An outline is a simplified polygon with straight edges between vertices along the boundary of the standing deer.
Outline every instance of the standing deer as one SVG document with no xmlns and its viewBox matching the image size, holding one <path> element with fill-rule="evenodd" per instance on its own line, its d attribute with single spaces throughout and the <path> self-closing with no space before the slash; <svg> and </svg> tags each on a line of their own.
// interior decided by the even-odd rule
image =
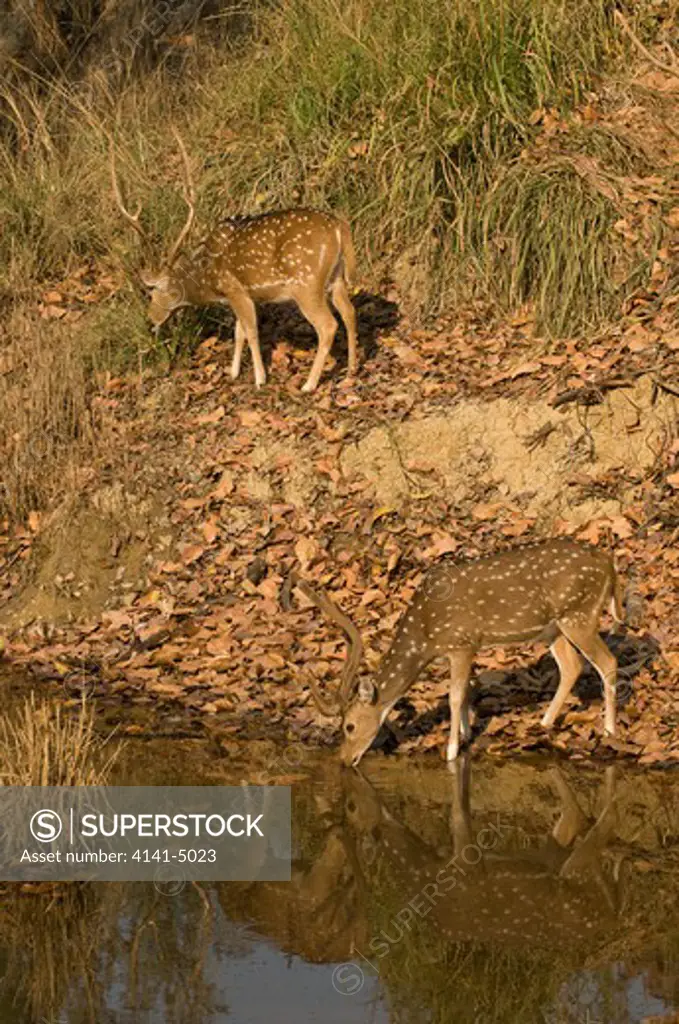
<svg viewBox="0 0 679 1024">
<path fill-rule="evenodd" d="M 231 369 L 232 379 L 238 378 L 246 339 L 252 355 L 256 388 L 265 384 L 266 376 L 260 349 L 255 302 L 295 302 L 318 336 L 318 349 L 303 392 L 315 391 L 337 331 L 337 322 L 328 303 L 328 295 L 344 322 L 348 340 L 348 374 L 355 375 L 357 368 L 356 314 L 348 290 L 355 276 L 356 260 L 348 222 L 320 211 L 301 208 L 252 216 L 235 217 L 221 221 L 190 255 L 179 253 L 191 230 L 195 213 L 195 195 L 186 148 L 175 130 L 184 168 L 184 196 L 188 209 L 187 220 L 160 269 L 140 273 L 141 279 L 151 291 L 149 316 L 156 332 L 176 309 L 218 303 L 229 305 L 235 317 L 235 346 Z M 147 245 L 149 239 L 140 223 L 141 205 L 133 215 L 125 206 L 117 177 L 114 147 L 110 142 L 111 178 L 115 199 L 122 214 Z"/>
<path fill-rule="evenodd" d="M 567 539 L 556 539 L 458 563 L 442 560 L 424 578 L 399 623 L 394 641 L 380 664 L 374 680 L 363 679 L 354 687 L 363 651 L 359 630 L 324 593 L 316 591 L 293 572 L 288 579 L 343 629 L 350 645 L 335 704 L 326 700 L 310 676 L 311 691 L 323 715 L 343 714 L 343 740 L 340 756 L 344 764 L 356 766 L 371 745 L 391 708 L 410 688 L 428 663 L 446 654 L 450 662 L 450 733 L 446 758 L 452 762 L 458 755 L 460 739 L 469 740 L 468 689 L 473 659 L 479 650 L 498 645 L 514 645 L 542 639 L 548 641 L 559 670 L 559 685 L 541 724 L 551 728 L 584 666 L 583 656 L 594 666 L 604 683 L 604 732 L 615 735 L 617 661 L 598 633 L 600 618 L 606 606 L 617 621 L 622 621 L 622 605 L 612 557 L 590 546 Z"/>
</svg>

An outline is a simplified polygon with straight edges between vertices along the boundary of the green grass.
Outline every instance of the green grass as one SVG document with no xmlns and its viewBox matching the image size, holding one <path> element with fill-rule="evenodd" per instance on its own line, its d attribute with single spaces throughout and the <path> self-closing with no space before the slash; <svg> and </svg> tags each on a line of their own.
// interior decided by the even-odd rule
<svg viewBox="0 0 679 1024">
<path fill-rule="evenodd" d="M 158 239 L 166 238 L 171 221 L 181 219 L 181 201 L 172 192 L 177 166 L 167 122 L 179 121 L 195 160 L 203 165 L 200 182 L 204 214 L 304 201 L 343 209 L 355 222 L 359 245 L 370 264 L 388 265 L 400 252 L 414 248 L 435 272 L 422 306 L 438 305 L 438 295 L 456 290 L 457 262 L 486 242 L 474 226 L 487 204 L 487 194 L 513 172 L 514 161 L 537 134 L 530 115 L 544 106 L 566 111 L 580 103 L 605 61 L 614 61 L 621 51 L 609 4 L 603 0 L 481 0 L 448 0 L 440 4 L 366 5 L 358 0 L 340 5 L 334 0 L 292 0 L 280 8 L 261 10 L 252 45 L 236 54 L 207 50 L 192 73 L 175 80 L 156 75 L 131 87 L 117 99 L 121 141 L 132 159 L 121 171 L 135 193 L 144 199 L 150 227 Z M 110 200 L 105 141 L 99 126 L 114 127 L 109 94 L 84 104 L 82 96 L 62 88 L 43 100 L 32 99 L 24 119 L 39 123 L 38 139 L 23 154 L 2 160 L 9 173 L 1 210 L 11 229 L 0 241 L 3 286 L 14 289 L 20 281 L 55 280 L 73 260 L 108 254 L 132 243 Z M 500 226 L 526 248 L 518 233 L 536 229 L 506 215 Z M 533 166 L 523 183 L 538 191 L 544 170 Z M 590 133 L 582 133 L 576 148 L 587 151 Z M 562 245 L 570 249 L 573 234 L 566 224 Z M 606 154 L 619 165 L 628 153 Z M 507 304 L 516 298 L 510 287 L 503 296 Z M 492 217 L 497 221 L 502 209 L 495 204 Z"/>
<path fill-rule="evenodd" d="M 0 299 L 9 307 L 34 303 L 41 289 L 58 282 L 85 261 L 104 271 L 124 267 L 132 280 L 141 259 L 138 243 L 111 200 L 106 131 L 116 133 L 121 177 L 131 206 L 142 199 L 146 225 L 157 243 L 156 261 L 183 220 L 179 160 L 168 125 L 178 124 L 193 160 L 198 188 L 198 222 L 207 227 L 214 216 L 305 203 L 335 209 L 351 218 L 365 286 L 394 276 L 406 306 L 419 315 L 480 298 L 499 316 L 526 302 L 533 303 L 539 329 L 553 335 L 590 331 L 617 313 L 627 293 L 646 276 L 652 253 L 624 250 L 613 226 L 621 215 L 622 197 L 601 185 L 607 177 L 648 170 L 633 140 L 570 117 L 607 69 L 615 74 L 626 52 L 608 0 L 447 0 L 367 4 L 360 0 L 290 0 L 279 6 L 253 3 L 249 39 L 211 45 L 204 35 L 192 60 L 176 78 L 161 69 L 123 88 L 80 89 L 28 75 L 20 86 L 4 86 L 4 110 L 12 129 L 0 150 Z M 70 331 L 71 342 L 88 350 L 83 366 L 116 366 L 148 357 L 141 292 L 132 287 Z M 15 482 L 0 500 L 14 516 L 46 501 L 52 488 L 26 488 Z M 554 145 L 541 146 L 540 110 L 555 109 L 565 128 Z M 35 379 L 28 366 L 24 375 L 0 380 L 0 400 L 10 409 L 18 406 L 17 391 Z M 13 422 L 0 429 L 0 452 L 12 464 Z M 58 341 L 58 325 L 40 323 L 41 345 L 51 350 Z M 399 269 L 410 261 L 419 271 L 411 288 Z M 572 158 L 588 156 L 595 170 L 584 175 Z M 635 7 L 635 18 L 646 18 L 648 4 Z"/>
<path fill-rule="evenodd" d="M 559 335 L 596 328 L 615 311 L 620 301 L 621 290 L 617 282 L 618 268 L 627 261 L 619 247 L 609 244 L 617 216 L 614 204 L 590 186 L 568 165 L 554 163 L 537 169 L 515 166 L 488 195 L 483 217 L 476 220 L 469 230 L 476 256 L 474 269 L 487 294 L 503 305 L 518 306 L 525 302 L 533 302 L 538 312 L 538 327 Z M 637 280 L 644 267 L 651 264 L 641 259 L 632 276 Z"/>
</svg>

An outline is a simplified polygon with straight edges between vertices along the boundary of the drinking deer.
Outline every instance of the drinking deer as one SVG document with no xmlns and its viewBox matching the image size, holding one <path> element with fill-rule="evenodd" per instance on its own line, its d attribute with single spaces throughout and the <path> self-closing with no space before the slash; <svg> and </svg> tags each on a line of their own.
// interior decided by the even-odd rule
<svg viewBox="0 0 679 1024">
<path fill-rule="evenodd" d="M 342 714 L 343 738 L 340 756 L 345 765 L 357 765 L 372 743 L 392 707 L 405 694 L 429 662 L 446 654 L 450 661 L 450 732 L 446 757 L 451 762 L 457 757 L 461 738 L 469 740 L 468 689 L 473 660 L 478 650 L 498 645 L 510 645 L 548 639 L 559 670 L 559 685 L 541 724 L 551 728 L 588 659 L 603 680 L 605 733 L 615 735 L 617 661 L 598 633 L 599 621 L 606 606 L 618 622 L 623 615 L 619 586 L 611 557 L 596 548 L 567 539 L 555 539 L 457 563 L 442 559 L 424 578 L 399 623 L 394 641 L 381 662 L 374 681 L 363 678 L 354 686 L 364 648 L 357 628 L 323 592 L 318 592 L 292 572 L 288 579 L 344 630 L 350 645 L 335 703 L 323 697 L 315 680 L 309 678 L 312 694 L 323 715 Z"/>
<path fill-rule="evenodd" d="M 337 322 L 328 303 L 328 295 L 341 316 L 348 336 L 348 376 L 355 375 L 358 364 L 356 314 L 348 290 L 355 276 L 356 260 L 349 224 L 344 220 L 320 211 L 303 208 L 223 219 L 190 255 L 179 253 L 192 228 L 195 212 L 195 195 L 187 152 L 181 138 L 175 130 L 184 169 L 184 196 L 188 209 L 187 220 L 160 269 L 141 271 L 142 282 L 151 290 L 149 315 L 156 333 L 174 311 L 183 307 L 221 303 L 230 307 L 236 319 L 234 352 L 230 377 L 238 378 L 246 339 L 252 355 L 256 388 L 265 384 L 266 376 L 260 349 L 255 302 L 294 302 L 316 331 L 319 347 L 302 391 L 315 391 L 337 331 Z M 113 143 L 110 147 L 112 188 L 119 210 L 147 246 L 149 240 L 139 220 L 141 206 L 132 214 L 125 206 L 117 177 Z"/>
</svg>

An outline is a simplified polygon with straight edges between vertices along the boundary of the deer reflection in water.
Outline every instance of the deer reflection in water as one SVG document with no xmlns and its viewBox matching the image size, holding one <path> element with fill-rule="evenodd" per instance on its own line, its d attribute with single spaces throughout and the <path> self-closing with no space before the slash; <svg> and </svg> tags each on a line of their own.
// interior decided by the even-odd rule
<svg viewBox="0 0 679 1024">
<path fill-rule="evenodd" d="M 440 938 L 451 943 L 467 942 L 546 947 L 576 941 L 586 943 L 609 932 L 618 908 L 619 863 L 608 878 L 600 858 L 615 827 L 614 767 L 607 767 L 603 789 L 603 808 L 594 823 L 585 816 L 561 769 L 554 767 L 552 777 L 561 806 L 560 818 L 540 846 L 507 850 L 518 830 L 499 817 L 473 832 L 469 794 L 470 762 L 466 755 L 451 770 L 452 793 L 451 812 L 452 851 L 434 849 L 387 811 L 374 788 L 357 772 L 347 778 L 351 793 L 345 804 L 348 822 L 354 834 L 353 851 L 366 885 L 371 885 L 371 874 L 388 870 L 405 898 L 401 907 L 360 952 L 367 959 L 380 959 L 417 927 L 434 929 Z"/>
<path fill-rule="evenodd" d="M 520 830 L 502 817 L 487 817 L 475 833 L 470 809 L 470 760 L 463 755 L 450 770 L 450 842 L 444 847 L 428 841 L 388 810 L 379 791 L 356 769 L 342 769 L 336 797 L 329 782 L 315 792 L 315 826 L 321 825 L 321 836 L 313 841 L 313 855 L 294 862 L 290 882 L 250 885 L 241 890 L 235 907 L 233 887 L 222 894 L 230 916 L 247 915 L 255 931 L 261 931 L 287 951 L 314 963 L 332 963 L 362 955 L 379 972 L 379 962 L 400 942 L 466 943 L 545 948 L 566 945 L 589 950 L 611 931 L 619 903 L 619 866 L 603 855 L 615 827 L 614 768 L 607 768 L 602 789 L 603 807 L 595 821 L 585 815 L 563 771 L 553 766 L 550 776 L 560 804 L 560 815 L 550 834 L 528 848 L 516 848 L 521 840 Z"/>
</svg>

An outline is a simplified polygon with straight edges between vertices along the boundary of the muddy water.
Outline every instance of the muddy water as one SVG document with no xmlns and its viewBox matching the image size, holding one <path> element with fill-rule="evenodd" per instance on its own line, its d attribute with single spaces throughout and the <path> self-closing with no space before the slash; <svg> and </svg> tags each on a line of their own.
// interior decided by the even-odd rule
<svg viewBox="0 0 679 1024">
<path fill-rule="evenodd" d="M 294 858 L 291 882 L 190 886 L 173 896 L 160 894 L 151 883 L 72 886 L 40 895 L 4 888 L 0 900 L 0 1024 L 119 1022 L 139 1024 L 269 1024 L 420 1024 L 642 1021 L 669 1018 L 679 1003 L 679 775 L 599 768 L 587 763 L 465 761 L 453 775 L 434 759 L 368 756 L 363 774 L 339 770 L 329 753 L 310 755 L 269 746 L 216 752 L 195 741 L 131 743 L 123 773 L 128 783 L 211 784 L 274 778 L 293 786 Z M 280 775 L 282 753 L 295 768 Z"/>
</svg>

